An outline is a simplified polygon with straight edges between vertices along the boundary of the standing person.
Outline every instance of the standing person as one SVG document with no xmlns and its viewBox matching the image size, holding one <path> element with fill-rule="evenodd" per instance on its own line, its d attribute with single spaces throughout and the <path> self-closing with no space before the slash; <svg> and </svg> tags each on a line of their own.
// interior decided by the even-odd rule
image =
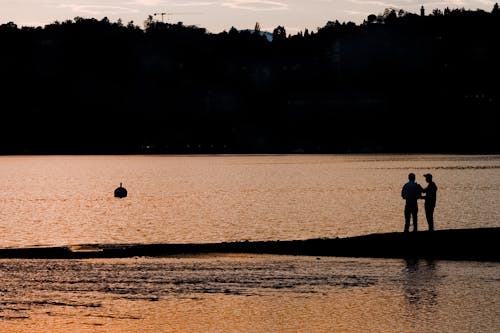
<svg viewBox="0 0 500 333">
<path fill-rule="evenodd" d="M 415 182 L 415 174 L 411 172 L 408 176 L 409 181 L 403 186 L 401 194 L 402 198 L 406 200 L 404 212 L 405 220 L 405 224 L 404 233 L 409 232 L 410 221 L 413 217 L 413 232 L 417 232 L 418 218 L 418 199 L 422 198 L 422 194 L 423 188 L 419 184 Z"/>
<path fill-rule="evenodd" d="M 436 184 L 432 181 L 432 175 L 428 173 L 429 174 L 424 174 L 425 179 L 428 185 L 423 191 L 426 195 L 424 196 L 425 202 L 424 206 L 425 210 L 426 217 L 430 232 L 434 231 L 434 220 L 433 216 L 434 210 L 436 203 L 437 192 L 437 188 Z"/>
</svg>

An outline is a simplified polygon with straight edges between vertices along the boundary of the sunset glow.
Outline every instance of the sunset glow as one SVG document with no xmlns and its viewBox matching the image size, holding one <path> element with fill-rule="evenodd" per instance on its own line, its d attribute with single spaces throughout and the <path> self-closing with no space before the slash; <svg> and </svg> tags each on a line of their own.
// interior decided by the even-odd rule
<svg viewBox="0 0 500 333">
<path fill-rule="evenodd" d="M 500 328 L 500 130 L 499 50 L 500 0 L 0 0 L 0 121 L 0 332 L 276 332 L 420 332 L 493 332 Z"/>
<path fill-rule="evenodd" d="M 148 15 L 159 13 L 168 13 L 162 18 L 167 22 L 183 22 L 190 25 L 197 25 L 215 33 L 226 30 L 233 26 L 239 29 L 253 28 L 256 22 L 260 23 L 263 30 L 270 31 L 279 25 L 285 26 L 288 32 L 293 33 L 305 29 L 314 30 L 331 20 L 362 22 L 368 15 L 381 13 L 387 8 L 395 8 L 417 13 L 422 5 L 429 9 L 450 7 L 451 8 L 481 9 L 490 11 L 496 1 L 465 0 L 461 1 L 451 0 L 436 2 L 392 0 L 383 1 L 363 0 L 314 0 L 310 1 L 286 0 L 180 0 L 173 1 L 165 0 L 72 0 L 68 1 L 54 0 L 21 0 L 17 1 L 0 1 L 0 24 L 12 21 L 19 25 L 42 26 L 57 20 L 62 21 L 79 16 L 98 18 L 107 17 L 114 22 L 120 18 L 125 22 L 134 21 L 134 23 L 141 26 Z M 156 15 L 157 19 L 161 20 L 160 15 Z"/>
</svg>

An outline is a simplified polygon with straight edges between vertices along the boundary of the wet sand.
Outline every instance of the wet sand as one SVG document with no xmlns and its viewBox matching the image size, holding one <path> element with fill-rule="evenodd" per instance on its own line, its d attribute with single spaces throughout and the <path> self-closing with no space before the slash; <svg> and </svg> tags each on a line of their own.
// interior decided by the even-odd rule
<svg viewBox="0 0 500 333">
<path fill-rule="evenodd" d="M 231 242 L 199 244 L 145 244 L 103 245 L 79 245 L 64 247 L 48 247 L 14 248 L 0 249 L 0 258 L 47 259 L 121 258 L 134 257 L 160 257 L 164 256 L 215 253 L 241 253 L 266 254 L 354 257 L 381 258 L 402 258 L 452 260 L 489 261 L 500 262 L 500 252 L 497 247 L 500 242 L 500 228 L 481 228 L 477 229 L 465 229 L 439 230 L 432 233 L 425 231 L 414 233 L 393 233 L 375 234 L 346 238 L 281 241 Z"/>
</svg>

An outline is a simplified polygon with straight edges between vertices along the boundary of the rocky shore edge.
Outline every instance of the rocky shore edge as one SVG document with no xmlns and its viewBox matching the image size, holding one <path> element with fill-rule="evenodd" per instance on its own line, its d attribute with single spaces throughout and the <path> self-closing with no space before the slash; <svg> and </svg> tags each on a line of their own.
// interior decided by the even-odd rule
<svg viewBox="0 0 500 333">
<path fill-rule="evenodd" d="M 105 258 L 154 257 L 181 255 L 220 253 L 236 253 L 323 256 L 385 258 L 429 259 L 438 260 L 463 260 L 500 262 L 500 228 L 479 228 L 477 229 L 461 229 L 439 230 L 431 233 L 424 231 L 413 233 L 392 233 L 374 234 L 344 238 L 328 238 L 301 240 L 279 241 L 249 241 L 195 244 L 133 244 L 111 245 L 84 245 L 57 247 L 7 248 L 0 249 L 0 258 L 9 259 L 72 259 Z"/>
</svg>

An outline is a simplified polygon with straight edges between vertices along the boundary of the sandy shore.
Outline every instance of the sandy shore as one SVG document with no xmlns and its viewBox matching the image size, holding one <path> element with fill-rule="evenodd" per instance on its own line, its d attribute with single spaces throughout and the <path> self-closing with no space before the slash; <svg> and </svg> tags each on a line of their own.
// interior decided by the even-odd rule
<svg viewBox="0 0 500 333">
<path fill-rule="evenodd" d="M 121 245 L 85 245 L 66 247 L 36 247 L 32 248 L 0 249 L 0 258 L 51 259 L 117 258 L 122 258 L 138 256 L 155 257 L 184 254 L 217 253 L 242 253 L 299 255 L 357 257 L 390 258 L 400 258 L 489 261 L 500 262 L 500 228 L 483 228 L 479 229 L 464 229 L 440 230 L 430 233 L 425 231 L 416 233 L 395 233 L 375 234 L 346 238 L 298 240 L 288 241 L 236 242 L 201 244 L 161 244 L 137 245 L 133 244 Z"/>
</svg>

